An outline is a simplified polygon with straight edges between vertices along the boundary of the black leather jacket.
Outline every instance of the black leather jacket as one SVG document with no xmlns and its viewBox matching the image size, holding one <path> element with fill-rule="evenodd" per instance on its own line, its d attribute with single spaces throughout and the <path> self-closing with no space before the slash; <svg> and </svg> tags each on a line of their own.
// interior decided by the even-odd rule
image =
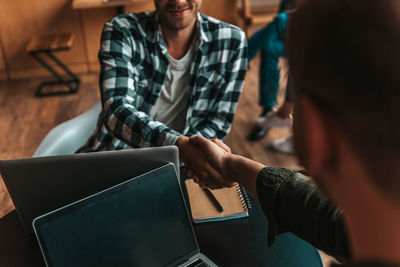
<svg viewBox="0 0 400 267">
<path fill-rule="evenodd" d="M 319 188 L 309 177 L 302 174 L 300 170 L 290 169 L 275 167 L 267 167 L 260 171 L 257 181 L 257 192 L 260 204 L 269 221 L 268 238 L 268 245 L 272 245 L 277 234 L 290 231 L 319 249 L 343 262 L 349 261 L 351 255 L 349 247 L 348 240 L 342 213 L 336 206 L 332 204 Z"/>
</svg>

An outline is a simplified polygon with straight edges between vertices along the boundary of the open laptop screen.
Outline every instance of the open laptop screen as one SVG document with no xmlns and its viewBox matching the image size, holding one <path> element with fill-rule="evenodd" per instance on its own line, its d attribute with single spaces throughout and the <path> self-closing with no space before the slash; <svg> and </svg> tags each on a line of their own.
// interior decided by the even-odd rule
<svg viewBox="0 0 400 267">
<path fill-rule="evenodd" d="M 192 255 L 198 252 L 197 244 L 192 229 L 173 165 L 170 164 L 123 183 L 40 217 L 34 221 L 34 226 L 43 253 L 48 266 L 163 266 L 187 255 Z"/>
</svg>

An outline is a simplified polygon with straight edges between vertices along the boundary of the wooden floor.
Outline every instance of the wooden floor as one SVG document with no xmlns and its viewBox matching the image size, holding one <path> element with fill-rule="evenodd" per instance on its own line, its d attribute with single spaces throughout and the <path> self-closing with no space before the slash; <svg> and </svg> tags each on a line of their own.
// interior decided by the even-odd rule
<svg viewBox="0 0 400 267">
<path fill-rule="evenodd" d="M 99 93 L 97 87 L 97 74 L 81 75 L 81 89 L 76 95 L 58 96 L 43 98 L 38 98 L 34 96 L 35 89 L 43 80 L 31 80 L 4 82 L 0 82 L 0 160 L 17 158 L 31 157 L 37 147 L 48 132 L 55 126 L 62 122 L 74 117 L 91 107 L 99 98 Z M 2 180 L 0 178 L 0 218 L 14 208 Z"/>
</svg>

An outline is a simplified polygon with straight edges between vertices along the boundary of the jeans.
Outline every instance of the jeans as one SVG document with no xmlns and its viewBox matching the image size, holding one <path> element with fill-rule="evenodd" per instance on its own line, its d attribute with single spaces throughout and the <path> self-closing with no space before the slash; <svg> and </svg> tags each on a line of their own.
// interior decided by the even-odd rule
<svg viewBox="0 0 400 267">
<path fill-rule="evenodd" d="M 259 104 L 265 108 L 263 109 L 270 110 L 277 104 L 277 95 L 279 87 L 279 82 L 280 72 L 278 68 L 279 57 L 285 56 L 285 45 L 284 41 L 288 22 L 288 14 L 284 12 L 278 14 L 272 22 L 254 34 L 248 41 L 248 59 L 249 61 L 255 56 L 257 52 L 261 51 L 261 59 L 259 71 L 259 96 L 260 94 Z"/>
</svg>

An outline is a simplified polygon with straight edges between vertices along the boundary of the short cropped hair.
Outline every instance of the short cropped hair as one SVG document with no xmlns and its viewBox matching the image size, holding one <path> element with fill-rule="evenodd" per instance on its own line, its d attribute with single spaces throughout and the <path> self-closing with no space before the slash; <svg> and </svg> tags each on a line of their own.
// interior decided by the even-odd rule
<svg viewBox="0 0 400 267">
<path fill-rule="evenodd" d="M 354 150 L 366 165 L 372 180 L 379 190 L 392 199 L 400 201 L 400 120 L 400 0 L 303 0 L 291 17 L 289 26 L 287 51 L 295 94 L 307 96 L 319 107 L 320 111 L 330 115 L 342 129 L 349 139 Z"/>
</svg>

